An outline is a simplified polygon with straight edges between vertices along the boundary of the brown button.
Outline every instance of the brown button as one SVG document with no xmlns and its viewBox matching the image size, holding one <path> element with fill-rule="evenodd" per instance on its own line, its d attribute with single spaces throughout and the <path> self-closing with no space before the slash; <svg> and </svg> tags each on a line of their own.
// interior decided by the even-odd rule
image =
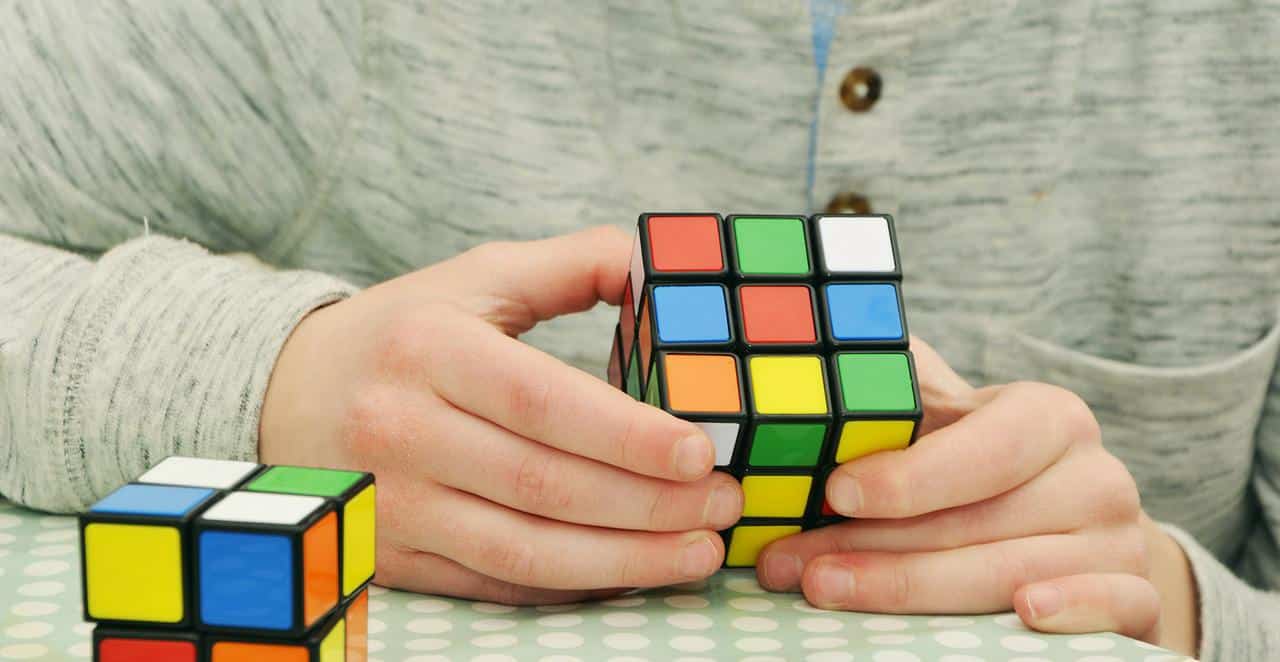
<svg viewBox="0 0 1280 662">
<path fill-rule="evenodd" d="M 825 208 L 825 212 L 829 214 L 868 214 L 872 213 L 870 204 L 868 199 L 860 194 L 848 192 L 839 193 L 832 197 Z"/>
<path fill-rule="evenodd" d="M 865 112 L 873 107 L 881 95 L 882 87 L 882 80 L 879 74 L 872 69 L 865 67 L 858 67 L 851 70 L 842 81 L 839 92 L 842 102 L 852 112 Z"/>
</svg>

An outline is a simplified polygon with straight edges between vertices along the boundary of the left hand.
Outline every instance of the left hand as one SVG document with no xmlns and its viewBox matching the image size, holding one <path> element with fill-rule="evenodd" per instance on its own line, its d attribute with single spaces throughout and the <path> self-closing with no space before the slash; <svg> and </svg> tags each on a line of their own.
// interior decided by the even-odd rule
<svg viewBox="0 0 1280 662">
<path fill-rule="evenodd" d="M 801 588 L 809 601 L 822 608 L 895 613 L 980 613 L 1014 609 L 1030 628 L 1050 632 L 1114 631 L 1194 655 L 1196 642 L 1194 590 L 1182 549 L 1143 513 L 1135 482 L 1124 465 L 1103 447 L 1098 423 L 1081 397 L 1049 384 L 1023 382 L 977 389 L 964 382 L 927 344 L 912 340 L 926 413 L 917 442 L 906 450 L 876 453 L 837 467 L 827 484 L 827 498 L 836 512 L 858 519 L 776 541 L 761 554 L 757 569 L 762 586 L 779 591 Z"/>
</svg>

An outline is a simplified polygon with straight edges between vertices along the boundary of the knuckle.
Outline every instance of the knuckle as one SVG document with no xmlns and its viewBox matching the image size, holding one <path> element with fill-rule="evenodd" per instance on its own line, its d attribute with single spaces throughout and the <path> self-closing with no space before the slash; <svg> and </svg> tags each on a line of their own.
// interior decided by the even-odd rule
<svg viewBox="0 0 1280 662">
<path fill-rule="evenodd" d="M 986 558 L 986 570 L 991 586 L 999 587 L 1000 593 L 1004 595 L 1011 595 L 1020 587 L 1027 584 L 1036 579 L 1030 564 L 1026 558 L 1015 555 L 1008 551 L 996 550 Z"/>
<path fill-rule="evenodd" d="M 646 526 L 648 530 L 659 531 L 670 529 L 675 523 L 671 513 L 672 509 L 670 505 L 674 502 L 674 495 L 671 487 L 662 487 L 655 490 L 651 498 L 649 511 L 646 518 Z"/>
<path fill-rule="evenodd" d="M 1125 465 L 1113 455 L 1103 452 L 1093 472 L 1096 492 L 1096 516 L 1099 521 L 1109 523 L 1136 521 L 1142 511 L 1141 498 L 1135 481 Z"/>
<path fill-rule="evenodd" d="M 388 389 L 380 387 L 365 387 L 356 392 L 341 415 L 339 438 L 347 458 L 360 458 L 364 461 L 384 455 L 392 441 L 400 436 L 393 428 L 396 424 L 394 418 L 386 416 L 388 411 L 394 411 L 397 396 Z"/>
<path fill-rule="evenodd" d="M 501 539 L 498 544 L 490 546 L 481 552 L 481 558 L 485 559 L 487 566 L 494 569 L 492 574 L 506 581 L 518 584 L 534 584 L 536 561 L 536 553 L 530 543 L 508 539 Z"/>
<path fill-rule="evenodd" d="M 530 453 L 520 464 L 515 477 L 514 486 L 517 501 L 532 512 L 555 512 L 566 509 L 571 505 L 572 499 L 570 493 L 562 487 L 565 482 L 559 479 L 560 471 L 552 455 L 544 453 Z"/>
<path fill-rule="evenodd" d="M 903 518 L 916 515 L 916 499 L 912 488 L 913 480 L 909 471 L 897 468 L 885 468 L 877 473 L 863 492 L 864 497 L 879 511 L 885 516 Z M 868 480 L 863 476 L 858 476 L 860 482 Z"/>
<path fill-rule="evenodd" d="M 512 373 L 505 390 L 507 407 L 513 416 L 513 420 L 518 420 L 536 431 L 534 436 L 541 436 L 539 431 L 544 430 L 548 420 L 553 392 L 549 384 L 542 380 L 529 378 L 525 375 Z"/>
<path fill-rule="evenodd" d="M 376 365 L 383 370 L 395 374 L 403 374 L 420 369 L 424 362 L 428 358 L 431 347 L 429 340 L 433 335 L 430 329 L 433 324 L 432 317 L 419 310 L 413 310 L 397 314 L 385 325 L 380 342 L 376 343 L 375 356 Z"/>
<path fill-rule="evenodd" d="M 898 563 L 893 563 L 889 573 L 889 584 L 886 596 L 888 612 L 903 613 L 911 610 L 912 606 L 913 586 L 914 582 L 910 568 L 906 564 Z"/>
</svg>

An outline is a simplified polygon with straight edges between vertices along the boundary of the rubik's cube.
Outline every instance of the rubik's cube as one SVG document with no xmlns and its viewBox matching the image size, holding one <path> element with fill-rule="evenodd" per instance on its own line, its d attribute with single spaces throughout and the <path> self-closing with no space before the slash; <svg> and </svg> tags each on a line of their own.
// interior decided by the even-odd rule
<svg viewBox="0 0 1280 662">
<path fill-rule="evenodd" d="M 699 425 L 715 443 L 716 467 L 740 480 L 745 494 L 743 518 L 725 533 L 727 567 L 753 566 L 761 549 L 775 539 L 841 520 L 824 499 L 826 477 L 836 465 L 879 450 L 906 448 L 914 440 L 922 412 L 900 291 L 901 271 L 892 218 L 883 215 L 721 216 L 713 213 L 641 214 L 608 371 L 609 382 L 633 396 Z"/>
<path fill-rule="evenodd" d="M 375 483 L 369 473 L 178 457 L 169 457 L 98 502 L 80 517 L 82 581 L 84 619 L 96 622 L 93 640 L 95 662 L 364 662 L 367 653 L 368 585 L 374 575 Z"/>
</svg>

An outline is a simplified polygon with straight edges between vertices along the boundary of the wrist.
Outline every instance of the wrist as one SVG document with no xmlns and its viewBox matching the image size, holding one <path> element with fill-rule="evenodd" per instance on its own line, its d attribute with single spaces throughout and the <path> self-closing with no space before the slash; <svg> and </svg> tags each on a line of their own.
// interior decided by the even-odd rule
<svg viewBox="0 0 1280 662">
<path fill-rule="evenodd" d="M 1149 579 L 1159 592 L 1161 600 L 1161 614 L 1157 644 L 1170 650 L 1195 657 L 1199 648 L 1199 613 L 1198 598 L 1194 575 L 1189 562 L 1180 545 L 1155 522 L 1144 514 L 1142 524 L 1145 534 L 1150 562 Z"/>
</svg>

